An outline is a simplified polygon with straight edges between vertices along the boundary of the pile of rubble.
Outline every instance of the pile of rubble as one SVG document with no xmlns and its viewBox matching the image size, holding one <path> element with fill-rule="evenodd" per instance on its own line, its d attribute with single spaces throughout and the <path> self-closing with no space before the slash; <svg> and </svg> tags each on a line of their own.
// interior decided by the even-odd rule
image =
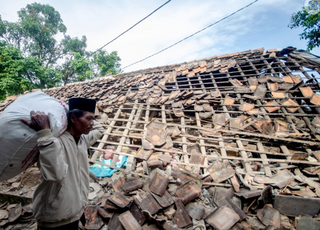
<svg viewBox="0 0 320 230">
<path fill-rule="evenodd" d="M 112 177 L 95 178 L 92 174 L 89 197 L 90 205 L 85 209 L 86 224 L 81 229 L 194 229 L 215 229 L 219 230 L 228 229 L 238 230 L 245 229 L 302 229 L 314 230 L 320 229 L 319 214 L 320 200 L 316 194 L 320 191 L 316 182 L 307 179 L 295 169 L 296 176 L 288 170 L 281 170 L 270 178 L 257 177 L 251 178 L 251 182 L 247 180 L 236 189 L 229 184 L 233 176 L 240 178 L 232 167 L 223 167 L 229 163 L 217 160 L 216 164 L 220 165 L 220 169 L 202 179 L 169 164 L 150 168 L 150 176 L 141 177 L 127 174 L 122 171 L 115 172 Z M 0 229 L 36 229 L 36 224 L 31 212 L 31 195 L 29 191 L 35 190 L 37 179 L 25 181 L 23 178 L 27 175 L 39 176 L 37 168 L 33 167 L 25 172 L 1 184 L 1 199 L 2 203 L 0 207 Z M 219 178 L 224 184 L 215 184 L 211 178 Z M 15 185 L 16 181 L 21 181 L 20 188 Z M 4 190 L 7 185 L 10 191 Z M 25 195 L 17 195 L 22 194 L 29 190 Z M 257 186 L 264 189 L 253 188 Z M 305 186 L 308 182 L 311 185 Z"/>
<path fill-rule="evenodd" d="M 241 188 L 236 192 L 226 184 L 226 187 L 212 186 L 203 181 L 211 181 L 207 179 L 202 180 L 178 169 L 171 169 L 171 175 L 168 177 L 168 170 L 157 168 L 150 173 L 150 178 L 132 177 L 128 178 L 120 174 L 106 185 L 111 184 L 112 188 L 106 189 L 102 194 L 101 200 L 97 199 L 98 205 L 91 206 L 86 210 L 87 224 L 86 229 L 99 229 L 106 223 L 110 229 L 128 229 L 152 229 L 267 229 L 318 229 L 320 225 L 316 216 L 319 212 L 319 199 L 283 196 L 285 187 L 294 187 L 298 191 L 299 183 L 294 182 L 293 174 L 290 180 L 287 171 L 274 176 L 267 183 L 273 182 L 272 186 L 268 185 L 263 190 L 245 188 Z M 287 177 L 282 175 L 287 173 Z"/>
<path fill-rule="evenodd" d="M 311 54 L 290 48 L 281 50 L 269 50 L 265 52 L 261 49 L 213 57 L 193 62 L 160 67 L 116 75 L 114 79 L 100 78 L 85 82 L 70 84 L 63 87 L 45 90 L 48 95 L 66 102 L 72 97 L 86 97 L 96 99 L 99 112 L 98 121 L 105 126 L 105 133 L 90 150 L 89 157 L 91 166 L 112 169 L 110 177 L 98 177 L 92 174 L 89 197 L 90 203 L 85 212 L 86 224 L 81 229 L 234 229 L 298 229 L 319 230 L 320 184 L 320 110 L 319 59 Z M 2 210 L 9 212 L 8 216 L 4 215 L 0 227 L 4 229 L 14 229 L 16 224 L 24 221 L 34 186 L 23 186 L 22 174 L 1 184 L 1 193 L 19 200 L 7 203 L 3 201 Z M 10 218 L 10 205 L 21 203 L 18 219 Z M 124 155 L 127 159 L 125 167 L 120 167 L 117 163 Z M 0 105 L 1 112 L 14 98 L 9 99 Z M 24 229 L 34 228 L 34 220 L 30 220 Z M 107 156 L 111 164 L 105 164 L 103 160 Z M 36 175 L 37 168 L 30 168 L 31 172 Z"/>
<path fill-rule="evenodd" d="M 6 181 L 0 183 L 0 229 L 16 229 L 33 230 L 37 229 L 36 222 L 33 216 L 31 207 L 32 199 L 33 192 L 40 181 L 40 173 L 38 167 L 32 167 L 18 175 Z"/>
</svg>

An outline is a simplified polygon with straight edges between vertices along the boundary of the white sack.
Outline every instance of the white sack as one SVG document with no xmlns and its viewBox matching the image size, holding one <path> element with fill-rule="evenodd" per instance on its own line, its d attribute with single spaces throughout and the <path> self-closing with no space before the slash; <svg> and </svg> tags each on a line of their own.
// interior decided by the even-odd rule
<svg viewBox="0 0 320 230">
<path fill-rule="evenodd" d="M 20 120 L 23 118 L 30 120 L 30 113 L 32 110 L 45 112 L 49 116 L 50 126 L 54 136 L 59 136 L 67 129 L 67 105 L 63 102 L 49 96 L 43 92 L 39 91 L 20 96 L 3 111 L 0 115 L 0 182 L 11 178 L 17 175 L 33 164 L 35 163 L 38 151 L 37 146 L 37 132 L 30 128 Z"/>
</svg>

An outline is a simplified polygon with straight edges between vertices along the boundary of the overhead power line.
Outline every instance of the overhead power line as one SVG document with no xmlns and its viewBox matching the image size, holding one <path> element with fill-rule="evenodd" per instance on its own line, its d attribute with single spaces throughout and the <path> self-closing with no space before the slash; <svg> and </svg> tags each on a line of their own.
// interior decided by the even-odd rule
<svg viewBox="0 0 320 230">
<path fill-rule="evenodd" d="M 153 14 L 161 8 L 170 2 L 172 0 L 168 0 L 168 1 L 164 3 L 164 4 L 160 6 L 152 12 L 142 19 L 136 23 L 128 29 L 123 32 L 113 39 L 100 48 L 96 50 L 96 51 L 91 54 L 92 55 L 96 53 L 98 51 L 102 49 L 106 46 L 110 44 L 110 43 L 114 41 L 127 32 L 143 21 Z"/>
<path fill-rule="evenodd" d="M 249 4 L 226 16 L 219 20 L 196 32 L 175 43 L 157 52 L 138 61 L 124 67 L 121 69 L 124 69 L 133 65 L 137 64 L 146 60 L 165 51 L 166 50 L 173 47 L 174 46 L 182 42 L 199 33 L 205 30 L 214 25 L 215 25 L 241 11 L 259 1 L 257 0 L 255 0 Z"/>
</svg>

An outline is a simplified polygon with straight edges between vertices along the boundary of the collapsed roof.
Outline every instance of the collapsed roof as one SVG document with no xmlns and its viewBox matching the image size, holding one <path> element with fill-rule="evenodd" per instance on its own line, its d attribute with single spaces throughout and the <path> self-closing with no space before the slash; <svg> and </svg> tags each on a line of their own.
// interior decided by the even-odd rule
<svg viewBox="0 0 320 230">
<path fill-rule="evenodd" d="M 265 189 L 268 184 L 284 193 L 303 197 L 320 197 L 319 173 L 320 169 L 320 93 L 319 76 L 320 58 L 304 51 L 289 47 L 284 49 L 264 50 L 260 49 L 213 57 L 185 63 L 152 68 L 126 73 L 122 73 L 115 76 L 98 78 L 88 81 L 43 91 L 51 96 L 67 102 L 71 97 L 84 97 L 96 99 L 99 112 L 99 120 L 106 128 L 105 134 L 91 149 L 91 162 L 100 164 L 99 159 L 106 147 L 114 153 L 110 168 L 114 168 L 130 177 L 149 177 L 154 167 L 162 170 L 175 182 L 178 176 L 173 172 L 177 169 L 199 180 L 202 187 L 211 186 L 230 188 L 245 197 L 243 188 L 249 191 L 260 191 Z M 116 164 L 120 156 L 128 156 L 126 169 L 117 168 Z M 296 192 L 295 188 L 300 182 L 309 187 L 308 195 Z M 4 109 L 10 101 L 0 104 L 0 110 Z M 292 186 L 290 190 L 282 191 L 288 186 Z M 209 217 L 207 223 L 214 226 Z"/>
<path fill-rule="evenodd" d="M 318 79 L 319 57 L 303 57 L 299 51 L 291 47 L 281 50 L 269 50 L 265 52 L 261 49 L 214 57 L 186 63 L 149 69 L 116 75 L 114 80 L 99 78 L 90 81 L 68 85 L 64 87 L 45 90 L 51 96 L 66 101 L 72 97 L 86 97 L 96 99 L 103 123 L 108 124 L 106 133 L 101 139 L 92 160 L 97 158 L 104 145 L 112 145 L 116 147 L 115 154 L 122 154 L 122 147 L 140 147 L 144 139 L 155 145 L 155 150 L 162 153 L 174 152 L 181 166 L 190 170 L 196 168 L 201 175 L 206 172 L 211 162 L 217 159 L 236 160 L 245 174 L 270 176 L 270 170 L 286 164 L 294 164 L 319 165 L 320 123 L 320 100 Z M 128 154 L 129 157 L 147 160 L 146 156 L 135 156 Z M 197 151 L 191 153 L 188 148 L 197 145 Z M 162 130 L 163 132 L 154 134 L 150 129 Z M 160 140 L 153 140 L 152 135 L 159 135 Z"/>
</svg>

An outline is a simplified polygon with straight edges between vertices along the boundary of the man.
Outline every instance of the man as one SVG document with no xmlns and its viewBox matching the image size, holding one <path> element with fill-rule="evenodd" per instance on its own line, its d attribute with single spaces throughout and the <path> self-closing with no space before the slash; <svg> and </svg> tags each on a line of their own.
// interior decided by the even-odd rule
<svg viewBox="0 0 320 230">
<path fill-rule="evenodd" d="M 21 119 L 24 123 L 37 132 L 38 136 L 39 158 L 38 164 L 39 164 L 41 176 L 41 182 L 35 191 L 33 197 L 33 212 L 36 219 L 39 230 L 53 229 L 58 230 L 63 229 L 74 230 L 78 230 L 78 223 L 83 214 L 84 209 L 88 202 L 89 176 L 87 152 L 88 148 L 98 140 L 105 130 L 98 122 L 94 121 L 96 104 L 95 100 L 83 98 L 73 98 L 69 100 L 68 127 L 66 131 L 58 137 L 52 136 L 48 116 L 42 112 L 31 111 L 31 120 Z"/>
</svg>

